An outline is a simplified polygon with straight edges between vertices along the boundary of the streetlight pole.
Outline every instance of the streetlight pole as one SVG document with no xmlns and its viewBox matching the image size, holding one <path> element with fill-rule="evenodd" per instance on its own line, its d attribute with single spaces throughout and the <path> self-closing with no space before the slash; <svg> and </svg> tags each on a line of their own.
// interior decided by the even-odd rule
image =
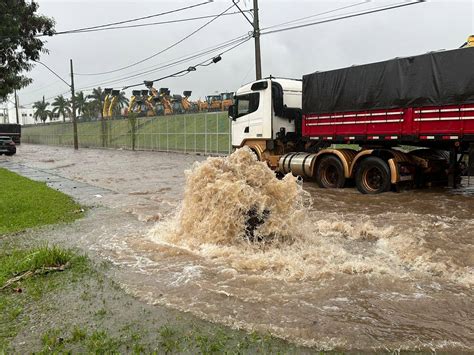
<svg viewBox="0 0 474 355">
<path fill-rule="evenodd" d="M 70 64 L 71 84 L 70 86 L 71 90 L 71 95 L 72 115 L 73 126 L 74 142 L 74 149 L 78 151 L 78 137 L 77 130 L 76 111 L 75 98 L 74 85 L 73 64 L 73 62 L 71 58 L 70 60 Z"/>
<path fill-rule="evenodd" d="M 255 42 L 255 64 L 256 80 L 260 80 L 262 77 L 261 61 L 260 38 L 259 17 L 258 10 L 259 12 L 258 5 L 258 0 L 253 0 L 253 22 L 248 18 L 239 6 L 236 0 L 232 0 L 234 4 L 247 21 L 249 22 L 253 29 L 253 35 Z"/>
<path fill-rule="evenodd" d="M 258 7 L 258 0 L 253 0 L 253 12 L 254 16 L 253 23 L 254 30 L 255 50 L 255 54 L 256 76 L 256 80 L 260 80 L 262 77 L 261 61 L 260 38 L 259 18 Z"/>
</svg>

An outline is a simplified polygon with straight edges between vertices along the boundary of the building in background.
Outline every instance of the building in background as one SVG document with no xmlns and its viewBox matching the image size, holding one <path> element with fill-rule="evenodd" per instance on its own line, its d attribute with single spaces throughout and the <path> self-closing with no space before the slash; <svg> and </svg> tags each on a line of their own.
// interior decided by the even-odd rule
<svg viewBox="0 0 474 355">
<path fill-rule="evenodd" d="M 0 104 L 0 123 L 17 123 L 16 112 L 14 104 L 9 103 Z M 18 111 L 19 117 L 19 123 L 23 125 L 31 124 L 35 124 L 34 116 L 34 108 L 27 108 L 20 105 Z"/>
</svg>

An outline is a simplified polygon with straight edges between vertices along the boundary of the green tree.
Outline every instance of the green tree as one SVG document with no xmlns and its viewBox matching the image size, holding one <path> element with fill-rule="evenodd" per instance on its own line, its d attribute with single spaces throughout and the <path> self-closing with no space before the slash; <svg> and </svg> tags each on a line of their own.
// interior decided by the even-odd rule
<svg viewBox="0 0 474 355">
<path fill-rule="evenodd" d="M 65 118 L 71 114 L 72 110 L 70 106 L 70 101 L 63 96 L 64 95 L 58 95 L 54 100 L 52 104 L 53 107 L 52 114 L 57 114 L 62 116 L 63 118 L 63 122 L 65 122 Z"/>
<path fill-rule="evenodd" d="M 95 103 L 88 101 L 84 103 L 83 110 L 83 115 L 84 119 L 88 121 L 92 120 L 92 118 L 97 118 L 96 111 Z"/>
<path fill-rule="evenodd" d="M 107 127 L 108 127 L 103 115 L 103 107 L 105 99 L 106 94 L 105 93 L 100 87 L 93 89 L 92 94 L 88 96 L 93 100 L 91 101 L 95 106 L 99 116 L 100 116 L 101 122 L 101 133 L 102 147 L 106 147 L 107 146 L 108 136 L 108 131 Z"/>
<path fill-rule="evenodd" d="M 113 115 L 115 117 L 120 116 L 121 110 L 129 104 L 129 99 L 125 96 L 125 92 L 121 91 L 117 97 L 117 102 L 114 108 L 114 112 Z"/>
<path fill-rule="evenodd" d="M 33 67 L 32 61 L 36 61 L 40 59 L 40 53 L 47 53 L 43 40 L 38 35 L 50 36 L 54 34 L 54 21 L 47 17 L 37 14 L 39 5 L 34 1 L 28 2 L 24 0 L 2 0 L 0 3 L 0 101 L 4 101 L 15 89 L 20 89 L 30 84 L 32 80 L 21 73 L 26 71 L 30 71 Z"/>
<path fill-rule="evenodd" d="M 79 91 L 81 92 L 76 93 L 75 98 L 75 103 L 77 114 L 80 116 L 84 114 L 85 108 L 87 102 L 87 98 L 84 94 L 83 91 Z"/>
<path fill-rule="evenodd" d="M 48 109 L 49 103 L 50 102 L 45 102 L 44 95 L 42 101 L 37 101 L 33 103 L 33 109 L 35 109 L 34 116 L 35 120 L 40 119 L 44 124 L 48 117 L 51 119 L 52 117 L 52 112 Z"/>
<path fill-rule="evenodd" d="M 101 119 L 103 119 L 103 117 L 102 110 L 106 94 L 104 92 L 100 87 L 93 89 L 92 94 L 88 96 L 88 97 L 92 99 L 93 104 L 94 103 L 99 115 L 100 115 Z"/>
</svg>

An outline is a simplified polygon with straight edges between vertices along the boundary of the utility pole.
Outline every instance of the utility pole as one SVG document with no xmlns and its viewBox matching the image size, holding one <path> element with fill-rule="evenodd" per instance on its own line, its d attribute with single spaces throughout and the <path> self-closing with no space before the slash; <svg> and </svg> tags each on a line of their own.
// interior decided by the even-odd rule
<svg viewBox="0 0 474 355">
<path fill-rule="evenodd" d="M 16 123 L 19 124 L 19 116 L 18 99 L 16 89 L 14 91 L 15 99 L 15 103 L 16 119 Z"/>
<path fill-rule="evenodd" d="M 260 34 L 258 8 L 258 0 L 253 0 L 253 7 L 254 21 L 253 21 L 255 45 L 255 54 L 256 76 L 256 80 L 260 80 L 262 77 L 261 61 L 260 40 Z"/>
<path fill-rule="evenodd" d="M 74 141 L 74 149 L 78 151 L 78 140 L 77 127 L 76 114 L 75 99 L 74 84 L 73 67 L 73 63 L 72 59 L 70 59 L 70 63 L 71 83 L 70 87 L 71 89 L 71 94 L 72 114 L 73 127 Z"/>
</svg>

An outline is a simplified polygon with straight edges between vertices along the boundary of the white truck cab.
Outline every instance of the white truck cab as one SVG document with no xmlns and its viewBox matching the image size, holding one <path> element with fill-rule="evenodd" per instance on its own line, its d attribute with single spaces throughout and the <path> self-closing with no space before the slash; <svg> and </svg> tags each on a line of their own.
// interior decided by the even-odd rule
<svg viewBox="0 0 474 355">
<path fill-rule="evenodd" d="M 232 121 L 232 146 L 237 147 L 248 145 L 248 141 L 270 141 L 282 136 L 289 134 L 297 134 L 295 122 L 301 116 L 302 98 L 302 81 L 294 79 L 282 79 L 269 77 L 269 78 L 257 81 L 247 84 L 238 89 L 235 95 L 235 104 L 229 108 L 229 116 Z"/>
</svg>

